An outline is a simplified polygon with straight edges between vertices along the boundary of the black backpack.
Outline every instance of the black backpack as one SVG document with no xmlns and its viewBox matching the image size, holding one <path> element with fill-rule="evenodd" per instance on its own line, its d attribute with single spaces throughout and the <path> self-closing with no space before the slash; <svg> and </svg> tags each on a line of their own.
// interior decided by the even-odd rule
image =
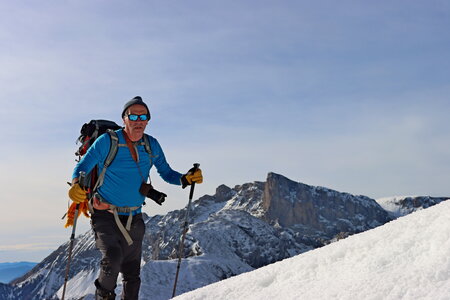
<svg viewBox="0 0 450 300">
<path fill-rule="evenodd" d="M 86 153 L 88 149 L 94 142 L 98 137 L 105 133 L 109 130 L 115 131 L 122 127 L 112 121 L 106 120 L 91 120 L 91 121 L 83 125 L 80 131 L 80 135 L 77 140 L 81 145 L 75 154 L 80 158 Z"/>
<path fill-rule="evenodd" d="M 79 156 L 77 161 L 81 160 L 81 157 L 85 155 L 87 151 L 92 145 L 98 137 L 105 133 L 109 131 L 113 131 L 117 130 L 121 128 L 119 125 L 112 121 L 106 120 L 91 120 L 91 121 L 83 125 L 80 131 L 80 135 L 77 139 L 77 143 L 82 143 L 74 155 Z M 97 166 L 88 174 L 86 174 L 85 182 L 84 183 L 88 189 L 89 193 L 89 199 L 92 195 L 98 178 L 98 168 Z"/>
</svg>

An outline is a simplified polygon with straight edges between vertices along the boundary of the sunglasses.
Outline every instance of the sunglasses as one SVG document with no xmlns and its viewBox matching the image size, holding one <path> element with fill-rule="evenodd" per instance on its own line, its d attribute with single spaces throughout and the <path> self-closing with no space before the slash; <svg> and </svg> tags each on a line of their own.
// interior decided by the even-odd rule
<svg viewBox="0 0 450 300">
<path fill-rule="evenodd" d="M 146 114 L 139 115 L 133 114 L 128 114 L 128 119 L 131 121 L 138 121 L 138 119 L 141 121 L 147 121 L 148 119 L 148 115 Z"/>
</svg>

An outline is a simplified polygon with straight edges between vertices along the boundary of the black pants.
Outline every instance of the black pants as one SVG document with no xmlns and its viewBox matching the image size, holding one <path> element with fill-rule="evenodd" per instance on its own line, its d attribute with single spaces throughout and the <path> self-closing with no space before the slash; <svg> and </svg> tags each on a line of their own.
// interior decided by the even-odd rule
<svg viewBox="0 0 450 300">
<path fill-rule="evenodd" d="M 142 242 L 145 230 L 145 226 L 142 218 L 142 214 L 138 214 L 134 216 L 129 234 L 133 240 L 133 244 L 129 246 L 116 224 L 113 214 L 107 211 L 96 210 L 92 216 L 92 225 L 95 235 L 96 245 L 102 255 L 102 259 L 100 265 L 100 273 L 96 283 L 97 289 L 96 294 L 101 296 L 100 299 L 114 299 L 114 292 L 119 272 L 123 274 L 123 286 L 122 299 L 131 300 L 138 299 L 140 284 L 140 268 L 142 249 Z M 120 216 L 121 220 L 125 227 L 128 216 Z"/>
</svg>

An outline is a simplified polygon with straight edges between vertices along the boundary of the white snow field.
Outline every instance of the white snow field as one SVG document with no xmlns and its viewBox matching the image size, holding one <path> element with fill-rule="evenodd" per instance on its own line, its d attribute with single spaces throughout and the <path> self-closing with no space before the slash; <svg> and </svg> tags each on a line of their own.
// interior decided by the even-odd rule
<svg viewBox="0 0 450 300">
<path fill-rule="evenodd" d="M 284 299 L 350 299 L 434 299 L 450 299 L 450 201 L 445 201 L 437 205 L 399 218 L 382 226 L 347 238 L 318 249 L 290 258 L 274 264 L 215 283 L 179 296 L 173 299 L 182 300 L 207 299 L 246 299 Z"/>
</svg>

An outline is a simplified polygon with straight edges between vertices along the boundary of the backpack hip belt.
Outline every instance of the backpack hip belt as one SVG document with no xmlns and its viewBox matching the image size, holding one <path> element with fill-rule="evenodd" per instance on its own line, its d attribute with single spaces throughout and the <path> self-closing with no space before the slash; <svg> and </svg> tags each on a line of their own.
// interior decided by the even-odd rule
<svg viewBox="0 0 450 300">
<path fill-rule="evenodd" d="M 109 209 L 113 214 L 114 218 L 119 230 L 123 235 L 128 244 L 128 245 L 132 245 L 133 241 L 129 233 L 131 226 L 133 217 L 132 212 L 137 210 L 141 208 L 141 206 L 135 206 L 131 207 L 127 206 L 122 207 L 111 204 L 106 201 L 99 193 L 95 193 L 93 197 L 89 203 L 89 211 L 94 212 L 92 202 L 93 198 L 97 198 L 100 201 L 109 205 Z M 127 221 L 125 228 L 121 221 L 120 221 L 118 213 L 129 213 Z"/>
</svg>

